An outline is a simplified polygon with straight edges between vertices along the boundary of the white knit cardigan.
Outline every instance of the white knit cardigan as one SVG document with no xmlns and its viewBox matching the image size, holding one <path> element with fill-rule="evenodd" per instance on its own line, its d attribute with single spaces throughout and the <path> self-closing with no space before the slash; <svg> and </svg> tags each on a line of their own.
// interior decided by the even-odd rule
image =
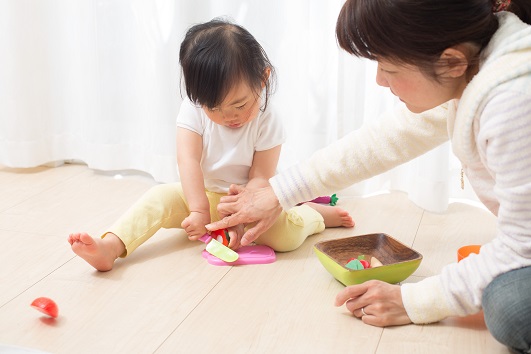
<svg viewBox="0 0 531 354">
<path fill-rule="evenodd" d="M 512 13 L 499 13 L 500 27 L 482 53 L 479 72 L 466 88 L 459 102 L 455 100 L 421 114 L 413 114 L 404 109 L 365 126 L 316 153 L 307 161 L 295 166 L 272 178 L 270 182 L 283 208 L 287 209 L 299 202 L 336 191 L 390 169 L 430 150 L 451 138 L 453 151 L 460 160 L 471 184 L 481 200 L 498 218 L 496 238 L 482 247 L 480 255 L 473 255 L 460 262 L 447 265 L 439 275 L 426 278 L 420 282 L 403 284 L 401 288 L 403 302 L 409 316 L 414 323 L 434 322 L 449 316 L 462 316 L 478 312 L 481 308 L 481 296 L 484 289 L 497 275 L 531 264 L 531 27 L 523 23 Z"/>
</svg>

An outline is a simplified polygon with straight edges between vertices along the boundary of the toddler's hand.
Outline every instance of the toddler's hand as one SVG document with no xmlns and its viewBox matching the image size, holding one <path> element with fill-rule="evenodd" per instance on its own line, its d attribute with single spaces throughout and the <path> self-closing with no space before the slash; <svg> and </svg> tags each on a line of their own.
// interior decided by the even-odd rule
<svg viewBox="0 0 531 354">
<path fill-rule="evenodd" d="M 184 219 L 182 223 L 181 222 L 181 226 L 186 232 L 190 240 L 197 240 L 206 233 L 208 232 L 204 225 L 208 224 L 211 220 L 210 215 L 205 213 L 192 211 L 188 217 Z"/>
</svg>

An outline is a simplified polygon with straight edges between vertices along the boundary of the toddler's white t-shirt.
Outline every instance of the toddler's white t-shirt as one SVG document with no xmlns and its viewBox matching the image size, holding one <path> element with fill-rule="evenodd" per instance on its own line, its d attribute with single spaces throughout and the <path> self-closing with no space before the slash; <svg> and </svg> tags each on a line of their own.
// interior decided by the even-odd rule
<svg viewBox="0 0 531 354">
<path fill-rule="evenodd" d="M 194 105 L 188 98 L 181 105 L 177 120 L 177 127 L 185 128 L 198 134 L 202 137 L 203 149 L 201 164 L 204 177 L 205 188 L 211 192 L 227 193 L 230 184 L 236 184 L 245 185 L 248 181 L 249 171 L 252 164 L 255 151 L 264 151 L 285 143 L 286 135 L 281 121 L 269 102 L 265 112 L 259 111 L 258 116 L 242 127 L 235 129 L 216 124 L 209 119 L 201 107 Z"/>
</svg>

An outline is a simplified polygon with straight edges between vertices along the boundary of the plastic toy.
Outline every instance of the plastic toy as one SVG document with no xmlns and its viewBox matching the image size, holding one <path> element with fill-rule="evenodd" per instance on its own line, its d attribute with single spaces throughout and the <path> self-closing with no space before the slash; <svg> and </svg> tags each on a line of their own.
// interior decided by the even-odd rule
<svg viewBox="0 0 531 354">
<path fill-rule="evenodd" d="M 358 270 L 372 268 L 378 267 L 383 265 L 377 258 L 373 257 L 371 257 L 371 259 L 370 263 L 366 260 L 364 255 L 361 255 L 356 258 L 351 258 L 347 263 L 345 266 L 346 268 L 354 270 Z"/>
<path fill-rule="evenodd" d="M 368 261 L 364 259 L 361 259 L 359 260 L 361 264 L 362 264 L 364 269 L 370 268 L 371 266 L 369 262 Z"/>
<path fill-rule="evenodd" d="M 393 284 L 400 283 L 409 277 L 419 266 L 422 261 L 423 257 L 420 253 L 400 242 L 389 235 L 382 233 L 372 233 L 374 234 L 359 235 L 326 240 L 317 242 L 313 249 L 318 259 L 324 267 L 333 277 L 346 286 L 363 283 L 368 280 L 378 280 Z M 361 254 L 365 254 L 365 259 L 370 259 L 372 256 L 382 260 L 383 266 L 375 267 L 371 263 L 371 268 L 359 270 L 350 270 L 344 266 L 351 257 L 356 257 Z"/>
<path fill-rule="evenodd" d="M 382 262 L 380 261 L 375 257 L 371 257 L 370 264 L 372 268 L 379 267 L 379 266 L 383 266 Z"/>
<path fill-rule="evenodd" d="M 228 231 L 224 229 L 222 229 L 218 230 L 212 231 L 210 236 L 214 239 L 221 243 L 225 246 L 228 246 L 230 241 L 230 239 Z"/>
<path fill-rule="evenodd" d="M 350 259 L 345 266 L 347 268 L 353 270 L 360 270 L 365 269 L 365 268 L 359 259 Z"/>
<path fill-rule="evenodd" d="M 44 297 L 38 297 L 40 298 L 36 298 L 31 304 L 31 308 L 32 307 L 41 312 L 53 318 L 57 318 L 58 314 L 58 307 L 56 303 L 52 300 L 50 298 Z"/>
<path fill-rule="evenodd" d="M 218 266 L 248 265 L 251 264 L 266 264 L 275 262 L 276 258 L 276 255 L 273 249 L 267 246 L 263 245 L 252 245 L 250 246 L 244 246 L 237 250 L 236 252 L 239 256 L 237 260 L 232 262 L 227 262 L 217 257 L 213 256 L 206 251 L 203 251 L 202 256 L 207 259 L 208 263 Z"/>
<path fill-rule="evenodd" d="M 480 252 L 481 245 L 468 245 L 462 247 L 458 249 L 457 254 L 457 258 L 458 262 L 467 257 L 472 253 L 479 254 Z"/>
<path fill-rule="evenodd" d="M 317 203 L 322 204 L 328 204 L 332 206 L 334 206 L 337 204 L 338 198 L 336 195 L 337 194 L 334 194 L 330 196 L 324 196 L 318 197 L 312 200 L 308 201 L 309 202 Z M 297 205 L 301 205 L 307 202 L 305 202 L 297 204 Z"/>
<path fill-rule="evenodd" d="M 236 252 L 221 243 L 215 239 L 213 239 L 208 233 L 204 235 L 198 239 L 206 244 L 206 251 L 216 257 L 226 262 L 233 262 L 237 260 L 239 256 Z"/>
</svg>

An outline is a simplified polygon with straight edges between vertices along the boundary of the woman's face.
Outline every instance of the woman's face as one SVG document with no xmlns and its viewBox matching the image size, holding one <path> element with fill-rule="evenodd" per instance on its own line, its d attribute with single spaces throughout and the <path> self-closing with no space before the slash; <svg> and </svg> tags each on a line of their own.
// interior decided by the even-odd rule
<svg viewBox="0 0 531 354">
<path fill-rule="evenodd" d="M 379 60 L 376 78 L 377 84 L 384 87 L 389 87 L 392 93 L 400 99 L 412 113 L 420 113 L 440 105 L 452 99 L 460 97 L 465 86 L 461 80 L 456 79 L 437 82 L 423 74 L 418 67 L 407 65 L 399 65 L 383 60 Z"/>
<path fill-rule="evenodd" d="M 214 123 L 235 129 L 239 128 L 248 123 L 258 115 L 261 103 L 260 95 L 255 90 L 251 89 L 247 83 L 242 81 L 231 89 L 221 104 L 217 107 L 212 108 L 202 107 L 205 113 Z"/>
</svg>

